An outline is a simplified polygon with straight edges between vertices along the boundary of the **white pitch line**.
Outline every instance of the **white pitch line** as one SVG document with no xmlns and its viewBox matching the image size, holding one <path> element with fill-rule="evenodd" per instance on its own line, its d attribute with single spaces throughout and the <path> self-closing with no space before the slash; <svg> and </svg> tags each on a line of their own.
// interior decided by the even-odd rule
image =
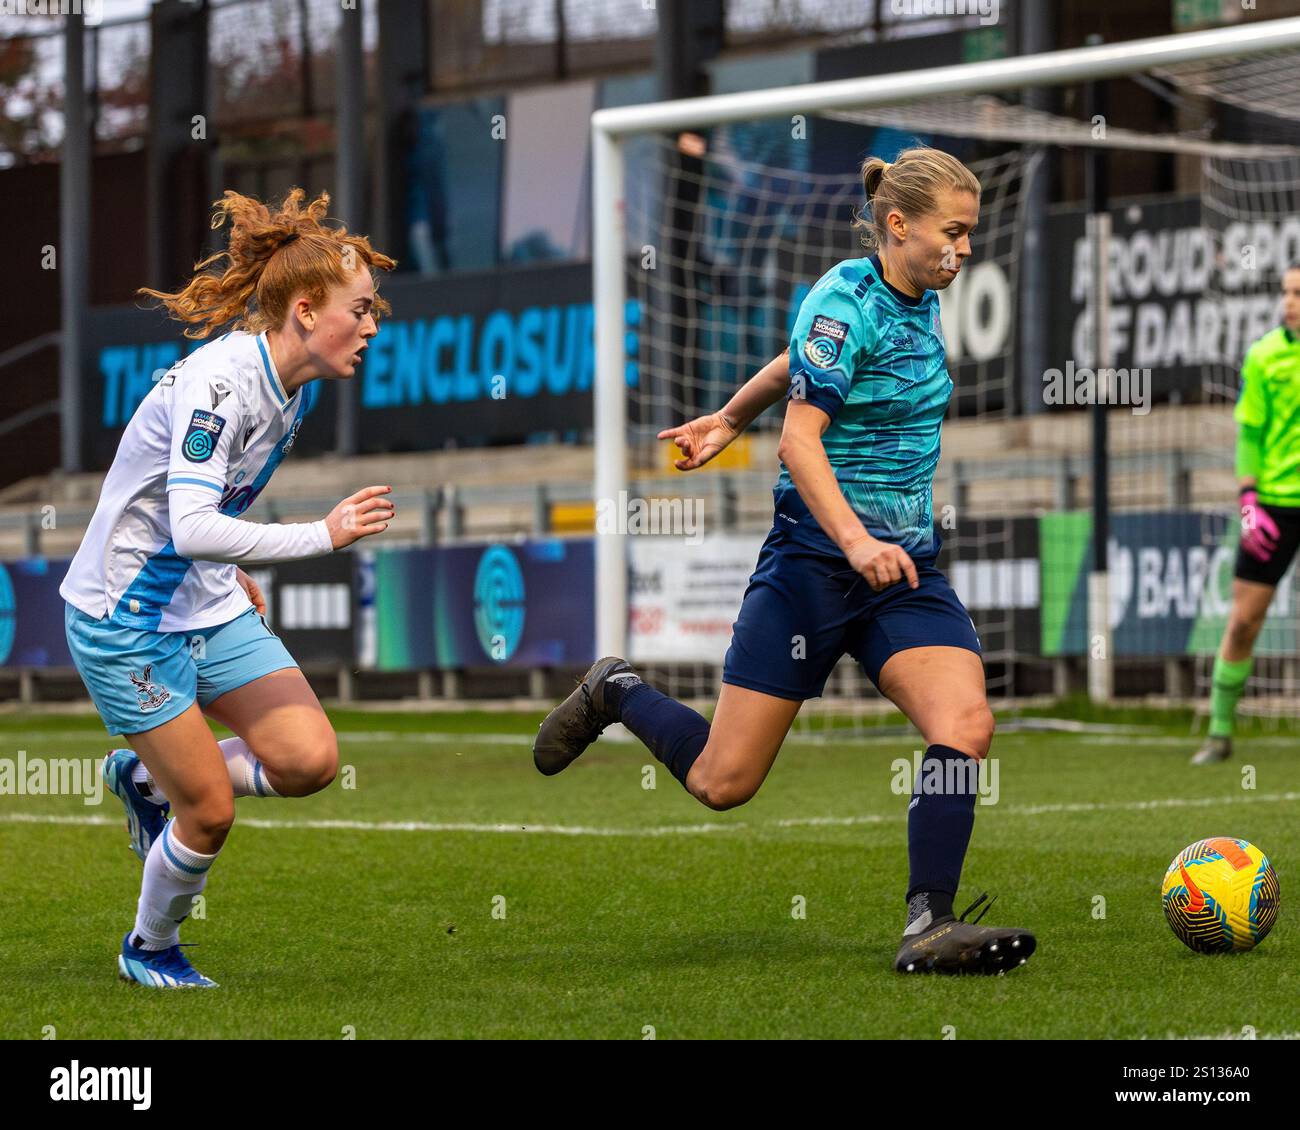
<svg viewBox="0 0 1300 1130">
<path fill-rule="evenodd" d="M 337 731 L 339 741 L 361 741 L 378 743 L 399 742 L 420 742 L 434 744 L 464 743 L 469 744 L 503 744 L 507 745 L 524 744 L 531 745 L 535 735 L 526 733 L 461 733 L 430 731 L 424 732 L 380 731 L 367 732 L 360 731 Z"/>
<path fill-rule="evenodd" d="M 629 837 L 650 837 L 670 835 L 694 835 L 738 830 L 749 826 L 742 823 L 648 826 L 641 828 L 612 828 L 543 824 L 474 823 L 462 822 L 318 820 L 284 821 L 252 817 L 237 819 L 237 825 L 271 830 L 345 830 L 391 832 L 446 832 L 544 834 L 578 836 Z M 121 817 L 52 815 L 25 813 L 0 813 L 0 823 L 90 826 L 118 826 L 123 822 Z"/>
<path fill-rule="evenodd" d="M 790 818 L 763 824 L 748 824 L 744 822 L 683 824 L 627 828 L 548 824 L 477 823 L 469 822 L 314 820 L 288 821 L 253 817 L 239 819 L 239 825 L 272 830 L 342 830 L 395 832 L 531 834 L 635 838 L 810 827 L 862 826 L 906 821 L 906 811 L 894 814 L 870 814 L 847 817 Z M 1247 803 L 1276 803 L 1300 800 L 1300 792 L 1203 798 L 1171 798 L 1147 801 L 1058 804 L 1030 806 L 988 806 L 1003 815 L 1032 816 L 1052 814 L 1210 807 Z M 121 818 L 25 813 L 0 813 L 0 823 L 92 826 L 121 824 Z"/>
<path fill-rule="evenodd" d="M 1173 735 L 1138 735 L 1128 736 L 1105 734 L 1067 734 L 1070 740 L 1089 745 L 1138 747 L 1155 745 L 1166 746 L 1185 746 L 1190 749 L 1204 741 L 1203 735 L 1191 735 L 1184 737 Z M 1281 746 L 1294 747 L 1300 744 L 1300 735 L 1292 737 L 1270 735 L 1236 738 L 1238 754 L 1253 746 Z M 1025 731 L 1013 736 L 1027 736 Z"/>
<path fill-rule="evenodd" d="M 359 731 L 341 730 L 336 733 L 341 742 L 391 743 L 531 746 L 534 733 L 460 733 L 440 731 Z M 1149 746 L 1195 747 L 1203 736 L 1186 736 L 1138 734 L 1129 735 L 1024 731 L 1012 731 L 997 740 L 1065 737 L 1081 744 L 1133 748 Z M 783 744 L 821 747 L 830 744 L 844 744 L 919 743 L 919 736 L 862 734 L 837 737 L 830 733 L 818 732 L 807 734 L 792 733 Z M 96 741 L 106 749 L 114 743 L 108 734 L 84 730 L 19 732 L 0 730 L 0 740 L 11 745 L 22 742 L 32 745 L 46 741 L 69 742 L 86 740 Z M 1300 747 L 1300 736 L 1261 735 L 1238 739 L 1240 754 L 1252 747 Z M 634 743 L 638 740 L 620 726 L 609 727 L 601 736 L 602 741 L 619 744 Z"/>
<path fill-rule="evenodd" d="M 341 730 L 336 732 L 340 740 L 349 741 L 450 743 L 460 741 L 469 743 L 502 744 L 532 743 L 536 732 L 514 733 L 460 733 L 440 731 L 357 731 Z M 1062 737 L 1085 744 L 1125 746 L 1162 745 L 1195 745 L 1204 739 L 1202 734 L 1189 736 L 1136 734 L 1130 735 L 1064 733 L 1060 732 L 1012 731 L 999 740 Z M 919 734 L 837 734 L 819 731 L 805 734 L 791 733 L 784 743 L 836 744 L 920 742 Z M 1300 734 L 1293 737 L 1265 735 L 1237 739 L 1240 748 L 1254 745 L 1295 747 L 1300 744 Z M 600 736 L 600 741 L 635 742 L 639 740 L 619 723 L 607 728 Z"/>
<path fill-rule="evenodd" d="M 437 731 L 415 732 L 391 731 L 345 731 L 336 732 L 340 741 L 362 741 L 380 744 L 402 742 L 437 744 L 498 744 L 507 745 L 524 744 L 531 745 L 534 735 L 517 733 L 474 733 L 466 734 Z M 12 744 L 19 742 L 37 744 L 45 740 L 66 742 L 82 740 L 98 741 L 106 750 L 115 743 L 106 732 L 97 735 L 95 731 L 42 731 L 19 735 L 18 731 L 0 732 L 0 739 Z"/>
<path fill-rule="evenodd" d="M 1123 802 L 1086 802 L 1020 806 L 1014 805 L 1002 806 L 998 805 L 982 806 L 993 812 L 1004 815 L 1034 816 L 1052 814 L 1109 811 L 1137 811 L 1166 808 L 1212 807 L 1220 804 L 1300 801 L 1300 792 L 1283 793 L 1203 798 L 1171 798 L 1145 801 Z M 852 826 L 862 824 L 875 824 L 906 818 L 889 814 L 870 814 L 865 816 L 794 818 L 774 822 L 780 827 L 825 826 Z"/>
</svg>

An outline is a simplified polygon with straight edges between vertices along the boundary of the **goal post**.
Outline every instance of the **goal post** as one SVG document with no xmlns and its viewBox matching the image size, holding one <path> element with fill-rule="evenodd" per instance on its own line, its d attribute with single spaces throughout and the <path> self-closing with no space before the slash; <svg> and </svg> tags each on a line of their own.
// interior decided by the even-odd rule
<svg viewBox="0 0 1300 1130">
<path fill-rule="evenodd" d="M 593 163 L 593 265 L 595 348 L 594 403 L 595 493 L 598 521 L 595 548 L 597 655 L 626 655 L 628 607 L 628 534 L 621 523 L 601 529 L 601 508 L 617 505 L 629 489 L 629 380 L 625 315 L 629 301 L 627 231 L 628 182 L 625 157 L 628 145 L 638 138 L 802 115 L 826 116 L 923 103 L 927 100 L 1018 92 L 1030 87 L 1057 86 L 1139 75 L 1187 64 L 1233 59 L 1300 48 L 1300 16 L 1159 37 L 901 73 L 597 110 L 592 117 Z M 1029 136 L 1027 143 L 1052 144 L 1050 138 Z M 1189 141 L 1185 151 L 1195 155 L 1198 143 Z M 1099 298 L 1105 310 L 1105 286 Z M 1168 146 L 1177 151 L 1176 138 Z"/>
</svg>

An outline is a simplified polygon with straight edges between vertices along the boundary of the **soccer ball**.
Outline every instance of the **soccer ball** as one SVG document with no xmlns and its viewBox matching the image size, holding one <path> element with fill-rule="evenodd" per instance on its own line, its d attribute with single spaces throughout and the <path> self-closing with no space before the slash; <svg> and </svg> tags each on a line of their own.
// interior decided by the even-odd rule
<svg viewBox="0 0 1300 1130">
<path fill-rule="evenodd" d="M 1162 892 L 1164 914 L 1175 935 L 1190 948 L 1200 953 L 1223 953 L 1253 949 L 1268 934 L 1277 919 L 1280 902 L 1280 886 L 1275 872 L 1264 852 L 1245 840 L 1228 837 L 1214 837 L 1191 844 L 1174 858 L 1165 875 Z"/>
</svg>

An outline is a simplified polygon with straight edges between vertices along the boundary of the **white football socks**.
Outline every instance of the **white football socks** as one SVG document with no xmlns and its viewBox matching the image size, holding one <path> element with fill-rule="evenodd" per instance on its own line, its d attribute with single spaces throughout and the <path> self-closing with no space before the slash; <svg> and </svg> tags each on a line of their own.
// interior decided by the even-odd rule
<svg viewBox="0 0 1300 1130">
<path fill-rule="evenodd" d="M 250 748 L 243 739 L 236 736 L 219 741 L 235 796 L 280 797 L 268 781 L 264 766 L 254 757 Z M 132 772 L 132 781 L 138 786 L 145 785 L 148 791 L 145 798 L 158 805 L 167 804 L 167 799 L 142 762 L 138 762 Z"/>
<path fill-rule="evenodd" d="M 218 742 L 224 756 L 235 796 L 280 797 L 267 780 L 265 768 L 253 755 L 252 751 L 242 738 L 235 736 Z"/>
<path fill-rule="evenodd" d="M 202 891 L 206 883 L 208 870 L 217 856 L 198 853 L 180 843 L 173 831 L 175 820 L 168 820 L 162 835 L 155 840 L 145 861 L 141 891 L 131 942 L 143 949 L 162 950 L 179 943 L 179 924 L 190 914 L 194 897 Z"/>
<path fill-rule="evenodd" d="M 167 802 L 167 798 L 163 794 L 149 773 L 143 762 L 137 759 L 137 763 L 132 771 L 131 779 L 145 799 L 159 806 Z"/>
</svg>

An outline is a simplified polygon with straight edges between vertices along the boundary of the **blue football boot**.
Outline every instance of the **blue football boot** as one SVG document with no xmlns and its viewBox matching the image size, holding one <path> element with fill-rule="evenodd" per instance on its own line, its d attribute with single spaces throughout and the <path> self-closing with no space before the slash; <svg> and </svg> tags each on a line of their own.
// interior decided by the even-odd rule
<svg viewBox="0 0 1300 1130">
<path fill-rule="evenodd" d="M 169 803 L 156 804 L 142 796 L 132 779 L 132 774 L 139 760 L 135 753 L 127 748 L 110 751 L 104 760 L 102 774 L 107 787 L 121 800 L 126 813 L 130 847 L 142 862 L 146 859 L 152 844 L 166 825 L 170 810 Z"/>
<path fill-rule="evenodd" d="M 180 943 L 163 950 L 147 950 L 131 946 L 131 934 L 129 930 L 123 939 L 122 950 L 118 958 L 119 979 L 155 988 L 216 988 L 219 984 L 196 971 L 182 951 Z"/>
</svg>

